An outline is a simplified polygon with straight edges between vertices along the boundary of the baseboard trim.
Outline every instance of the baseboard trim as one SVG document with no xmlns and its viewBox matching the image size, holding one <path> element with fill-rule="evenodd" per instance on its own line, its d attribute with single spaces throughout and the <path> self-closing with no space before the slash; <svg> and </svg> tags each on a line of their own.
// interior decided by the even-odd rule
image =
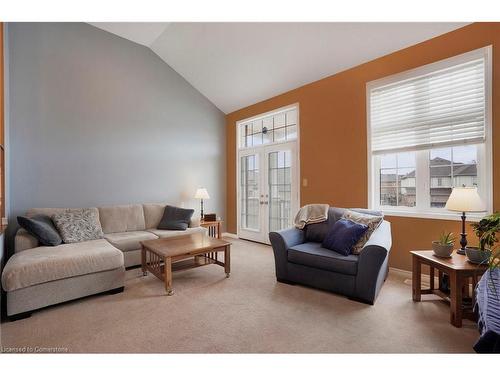
<svg viewBox="0 0 500 375">
<path fill-rule="evenodd" d="M 411 278 L 412 276 L 412 272 L 410 271 L 397 268 L 393 267 L 389 267 L 389 271 L 393 273 L 398 274 L 398 275 L 407 277 Z"/>
<path fill-rule="evenodd" d="M 406 278 L 410 280 L 411 282 L 412 278 L 412 272 L 410 271 L 392 267 L 389 267 L 389 272 Z M 422 274 L 421 276 L 421 280 L 425 287 L 426 286 L 430 285 L 430 275 L 426 274 Z M 439 281 L 437 280 L 439 280 L 437 276 L 435 276 L 435 285 L 437 285 Z"/>
<path fill-rule="evenodd" d="M 222 237 L 227 237 L 237 239 L 239 238 L 236 234 L 227 232 L 223 232 L 222 235 Z"/>
</svg>

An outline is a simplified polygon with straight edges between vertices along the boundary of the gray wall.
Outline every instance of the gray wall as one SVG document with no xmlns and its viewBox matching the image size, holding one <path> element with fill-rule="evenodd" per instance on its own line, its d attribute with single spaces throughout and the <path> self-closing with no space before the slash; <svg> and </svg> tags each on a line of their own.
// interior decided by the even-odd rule
<svg viewBox="0 0 500 375">
<path fill-rule="evenodd" d="M 225 216 L 225 117 L 219 110 L 149 49 L 83 23 L 10 23 L 8 28 L 10 89 L 9 156 L 10 163 L 9 184 L 9 222 L 15 222 L 15 217 L 31 207 L 83 207 L 141 202 L 165 201 L 199 210 L 199 201 L 192 198 L 197 187 L 206 186 L 212 198 L 206 202 L 206 211 Z"/>
</svg>

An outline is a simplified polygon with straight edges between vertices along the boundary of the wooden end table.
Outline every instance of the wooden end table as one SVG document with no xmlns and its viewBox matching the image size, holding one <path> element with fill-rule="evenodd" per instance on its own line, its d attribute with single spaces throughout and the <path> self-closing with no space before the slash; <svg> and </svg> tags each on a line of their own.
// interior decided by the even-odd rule
<svg viewBox="0 0 500 375">
<path fill-rule="evenodd" d="M 142 258 L 142 267 L 143 275 L 147 275 L 148 271 L 164 282 L 167 295 L 173 295 L 172 282 L 172 271 L 194 268 L 210 264 L 214 264 L 224 267 L 227 279 L 230 275 L 230 249 L 231 243 L 210 237 L 202 233 L 198 233 L 191 235 L 143 241 L 141 254 Z M 223 262 L 218 255 L 219 251 L 224 253 Z"/>
<path fill-rule="evenodd" d="M 208 221 L 201 220 L 200 225 L 202 227 L 208 228 L 208 232 L 209 236 L 219 239 L 221 239 L 222 235 L 222 220 Z"/>
<path fill-rule="evenodd" d="M 450 323 L 458 328 L 462 326 L 462 317 L 474 319 L 471 309 L 463 309 L 463 295 L 468 293 L 469 287 L 469 279 L 472 279 L 472 307 L 475 302 L 475 288 L 480 277 L 487 270 L 487 266 L 470 263 L 465 255 L 461 255 L 454 252 L 450 258 L 443 258 L 435 256 L 432 250 L 425 250 L 423 251 L 411 251 L 412 257 L 412 287 L 413 301 L 417 302 L 421 301 L 421 294 L 434 294 L 439 296 L 450 303 Z M 421 284 L 422 263 L 430 267 L 430 288 L 423 290 Z M 441 289 L 441 282 L 443 273 L 449 275 L 450 294 L 444 293 Z M 437 289 L 434 286 L 435 269 L 438 269 L 438 275 L 439 285 Z"/>
</svg>

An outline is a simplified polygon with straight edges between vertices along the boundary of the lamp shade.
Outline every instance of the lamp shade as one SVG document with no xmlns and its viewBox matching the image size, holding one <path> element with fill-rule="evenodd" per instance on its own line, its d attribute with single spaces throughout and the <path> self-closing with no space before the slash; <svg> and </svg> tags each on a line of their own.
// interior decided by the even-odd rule
<svg viewBox="0 0 500 375">
<path fill-rule="evenodd" d="M 476 187 L 454 187 L 452 192 L 445 206 L 445 208 L 452 211 L 467 212 L 478 212 L 485 211 L 486 209 L 485 205 L 478 193 Z"/>
<path fill-rule="evenodd" d="M 209 199 L 210 197 L 207 190 L 204 188 L 198 188 L 196 192 L 194 198 L 199 199 Z"/>
</svg>

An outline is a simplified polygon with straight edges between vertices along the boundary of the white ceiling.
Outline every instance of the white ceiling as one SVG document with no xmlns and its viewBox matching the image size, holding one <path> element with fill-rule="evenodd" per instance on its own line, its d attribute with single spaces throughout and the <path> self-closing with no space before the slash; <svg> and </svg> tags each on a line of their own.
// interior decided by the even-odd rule
<svg viewBox="0 0 500 375">
<path fill-rule="evenodd" d="M 466 25 L 465 23 L 94 23 L 93 25 L 149 47 L 160 57 L 224 112 L 228 113 L 390 53 Z"/>
<path fill-rule="evenodd" d="M 145 46 L 150 47 L 153 42 L 163 33 L 169 24 L 168 22 L 158 23 L 160 22 L 94 22 L 96 23 L 89 23 L 94 26 L 132 41 Z"/>
</svg>

